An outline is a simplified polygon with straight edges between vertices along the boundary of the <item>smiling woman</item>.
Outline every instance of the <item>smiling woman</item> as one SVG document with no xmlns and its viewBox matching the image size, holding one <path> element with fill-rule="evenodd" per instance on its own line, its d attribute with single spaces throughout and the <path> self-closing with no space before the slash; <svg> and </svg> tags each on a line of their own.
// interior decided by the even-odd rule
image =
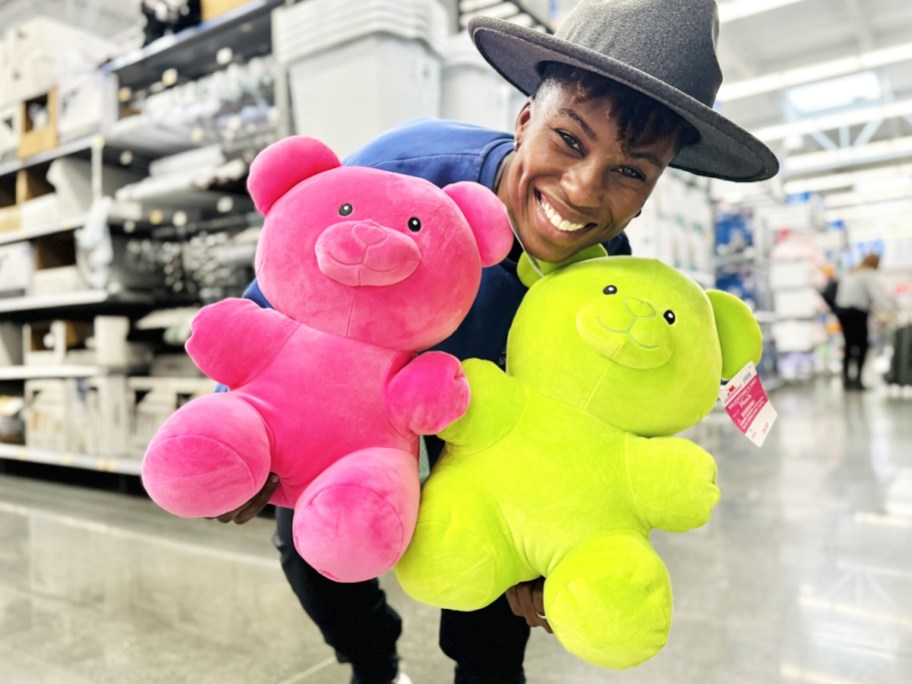
<svg viewBox="0 0 912 684">
<path fill-rule="evenodd" d="M 696 141 L 699 137 L 695 130 L 671 110 L 629 88 L 577 68 L 554 63 L 548 66 L 538 92 L 522 108 L 515 127 L 515 151 L 504 160 L 497 193 L 508 209 L 518 238 L 529 255 L 548 262 L 561 262 L 583 249 L 616 237 L 640 211 L 659 178 L 683 144 Z"/>
</svg>

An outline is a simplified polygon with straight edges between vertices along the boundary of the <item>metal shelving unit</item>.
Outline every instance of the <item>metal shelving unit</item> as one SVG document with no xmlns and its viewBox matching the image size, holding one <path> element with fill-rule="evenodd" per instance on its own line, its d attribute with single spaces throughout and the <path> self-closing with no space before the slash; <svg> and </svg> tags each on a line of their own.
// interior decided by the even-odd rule
<svg viewBox="0 0 912 684">
<path fill-rule="evenodd" d="M 228 65 L 272 53 L 272 11 L 285 0 L 252 0 L 177 34 L 164 37 L 109 62 L 98 69 L 99 76 L 116 79 L 116 90 L 120 112 L 115 121 L 99 125 L 99 130 L 29 157 L 0 163 L 0 177 L 7 180 L 25 169 L 39 176 L 58 158 L 73 157 L 91 162 L 93 200 L 102 199 L 101 174 L 106 165 L 128 168 L 145 176 L 153 159 L 208 144 L 187 135 L 170 146 L 162 145 L 159 137 L 148 135 L 139 119 L 123 118 L 135 112 L 134 106 L 168 87 L 182 85 L 210 75 Z M 211 192 L 193 187 L 181 192 L 169 192 L 158 207 L 155 193 L 128 200 L 117 200 L 105 218 L 111 232 L 142 237 L 154 235 L 171 242 L 188 241 L 200 232 L 222 229 L 236 218 L 247 218 L 251 209 L 237 183 L 214 181 Z M 152 292 L 128 290 L 119 285 L 106 288 L 65 291 L 52 294 L 25 294 L 0 297 L 0 321 L 16 325 L 35 321 L 92 319 L 96 315 L 143 316 L 164 302 Z M 0 368 L 0 385 L 15 396 L 30 380 L 39 383 L 56 380 L 79 384 L 148 380 L 131 374 L 137 369 L 65 362 L 53 365 L 8 365 Z M 120 448 L 103 448 L 105 455 L 0 443 L 0 458 L 138 476 L 140 461 L 136 453 L 119 454 Z M 0 232 L 0 246 L 62 240 L 72 244 L 74 238 L 63 234 L 77 232 L 89 222 L 90 216 L 76 216 L 58 221 Z M 262 147 L 264 131 L 256 130 L 248 140 L 242 137 L 222 143 L 225 154 L 240 155 L 238 148 Z M 162 381 L 182 392 L 180 380 L 195 381 L 195 378 L 150 378 L 146 390 L 136 389 L 137 397 Z M 236 199 L 228 213 L 216 204 L 223 193 Z M 282 98 L 277 86 L 276 99 Z"/>
</svg>

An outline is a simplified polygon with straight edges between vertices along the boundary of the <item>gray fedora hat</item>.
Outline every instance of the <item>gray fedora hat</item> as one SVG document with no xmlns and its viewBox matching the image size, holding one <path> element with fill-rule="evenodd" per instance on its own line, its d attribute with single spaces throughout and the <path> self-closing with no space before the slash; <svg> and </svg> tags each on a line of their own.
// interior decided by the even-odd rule
<svg viewBox="0 0 912 684">
<path fill-rule="evenodd" d="M 700 141 L 681 149 L 672 161 L 671 166 L 702 175 L 737 181 L 752 181 L 768 179 L 776 174 L 779 166 L 775 155 L 759 140 L 712 109 L 722 78 L 715 50 L 718 33 L 718 15 L 715 0 L 582 0 L 570 13 L 554 36 L 505 21 L 487 17 L 474 17 L 469 24 L 469 32 L 480 53 L 501 75 L 526 94 L 534 94 L 541 80 L 543 65 L 548 62 L 566 63 L 599 74 L 636 90 L 667 106 L 691 124 L 700 133 Z"/>
</svg>

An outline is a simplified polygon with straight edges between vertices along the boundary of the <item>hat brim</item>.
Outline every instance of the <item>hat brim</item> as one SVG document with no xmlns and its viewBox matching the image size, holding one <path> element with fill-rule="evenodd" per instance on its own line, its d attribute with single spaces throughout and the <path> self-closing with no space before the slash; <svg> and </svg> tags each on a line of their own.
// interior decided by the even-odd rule
<svg viewBox="0 0 912 684">
<path fill-rule="evenodd" d="M 661 103 L 682 117 L 698 131 L 701 140 L 681 149 L 671 162 L 671 166 L 701 175 L 742 182 L 765 180 L 778 173 L 779 164 L 774 154 L 766 145 L 746 131 L 687 94 L 635 68 L 594 51 L 545 33 L 491 17 L 474 17 L 469 24 L 469 33 L 481 55 L 507 80 L 527 95 L 535 92 L 541 80 L 541 66 L 546 62 L 560 62 L 584 69 L 621 83 Z"/>
</svg>

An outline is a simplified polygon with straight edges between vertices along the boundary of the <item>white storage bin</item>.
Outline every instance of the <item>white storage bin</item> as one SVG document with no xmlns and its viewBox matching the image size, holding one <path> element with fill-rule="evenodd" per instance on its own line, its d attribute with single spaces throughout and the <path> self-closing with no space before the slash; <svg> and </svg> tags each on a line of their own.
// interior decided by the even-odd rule
<svg viewBox="0 0 912 684">
<path fill-rule="evenodd" d="M 774 295 L 774 311 L 780 318 L 812 318 L 816 316 L 820 300 L 819 294 L 812 288 L 798 288 L 794 289 L 777 291 Z"/>
<path fill-rule="evenodd" d="M 450 35 L 445 43 L 441 90 L 441 117 L 473 123 L 494 129 L 512 132 L 519 108 L 514 109 L 513 87 L 496 72 L 484 59 L 474 45 L 466 32 Z"/>
<path fill-rule="evenodd" d="M 7 295 L 14 295 L 23 293 L 29 287 L 34 269 L 34 263 L 31 248 L 29 242 L 16 242 L 5 245 L 0 245 L 0 294 Z"/>
<path fill-rule="evenodd" d="M 770 265 L 770 285 L 772 289 L 795 288 L 811 287 L 813 283 L 812 268 L 810 262 L 801 260 L 787 261 L 773 260 Z"/>
<path fill-rule="evenodd" d="M 273 23 L 275 28 L 274 51 L 277 62 L 287 66 L 295 132 L 320 138 L 342 157 L 388 129 L 415 117 L 440 115 L 441 48 L 447 19 L 444 10 L 433 0 L 309 0 L 274 11 Z"/>
<path fill-rule="evenodd" d="M 803 352 L 812 350 L 815 345 L 815 323 L 808 321 L 778 321 L 772 325 L 772 331 L 778 353 Z"/>
</svg>

